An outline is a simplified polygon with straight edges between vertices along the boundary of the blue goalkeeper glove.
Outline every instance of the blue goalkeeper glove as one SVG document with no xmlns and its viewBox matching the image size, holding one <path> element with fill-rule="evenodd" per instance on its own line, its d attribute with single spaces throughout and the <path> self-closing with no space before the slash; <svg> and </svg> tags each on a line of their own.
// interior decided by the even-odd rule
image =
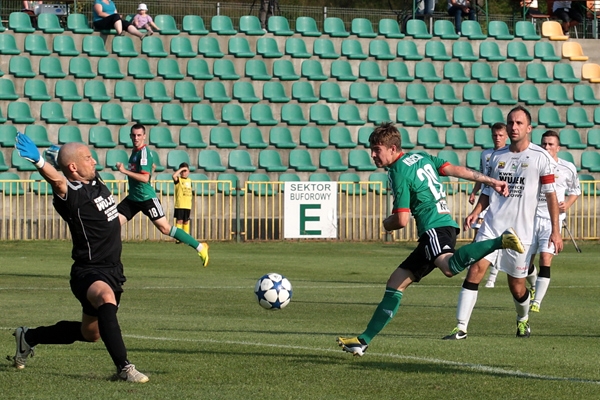
<svg viewBox="0 0 600 400">
<path fill-rule="evenodd" d="M 45 162 L 44 158 L 41 156 L 39 151 L 37 147 L 34 143 L 29 137 L 22 133 L 18 131 L 16 139 L 15 147 L 21 157 L 33 163 L 36 167 L 40 169 L 44 166 Z"/>
</svg>

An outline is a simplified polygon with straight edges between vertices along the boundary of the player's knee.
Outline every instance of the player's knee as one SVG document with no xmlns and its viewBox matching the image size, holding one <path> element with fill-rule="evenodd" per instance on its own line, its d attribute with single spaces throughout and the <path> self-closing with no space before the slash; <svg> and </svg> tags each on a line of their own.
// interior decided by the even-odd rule
<svg viewBox="0 0 600 400">
<path fill-rule="evenodd" d="M 100 340 L 100 333 L 98 329 L 97 323 L 96 322 L 95 326 L 88 326 L 82 325 L 81 332 L 84 339 L 88 342 L 96 342 Z"/>
</svg>

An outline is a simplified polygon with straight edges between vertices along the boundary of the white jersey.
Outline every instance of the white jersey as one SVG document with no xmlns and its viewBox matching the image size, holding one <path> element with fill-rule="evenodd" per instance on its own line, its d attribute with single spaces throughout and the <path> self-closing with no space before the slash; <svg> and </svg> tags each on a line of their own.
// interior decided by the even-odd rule
<svg viewBox="0 0 600 400">
<path fill-rule="evenodd" d="M 527 149 L 518 153 L 511 152 L 507 146 L 494 152 L 489 161 L 487 175 L 493 178 L 507 182 L 509 189 L 509 197 L 504 197 L 488 187 L 484 188 L 483 193 L 489 196 L 489 206 L 486 213 L 483 226 L 478 233 L 486 237 L 498 237 L 508 228 L 513 227 L 523 243 L 529 246 L 532 242 L 534 221 L 540 193 L 550 193 L 555 191 L 554 184 L 554 170 L 557 164 L 544 149 L 537 145 L 530 143 Z"/>
<path fill-rule="evenodd" d="M 559 158 L 555 172 L 555 189 L 558 202 L 564 202 L 566 195 L 575 195 L 579 196 L 581 192 L 576 166 L 569 162 Z M 548 210 L 547 203 L 545 196 L 541 195 L 538 200 L 539 200 L 536 216 L 538 218 L 550 219 L 550 215 Z M 560 224 L 566 217 L 566 213 L 560 213 Z"/>
</svg>

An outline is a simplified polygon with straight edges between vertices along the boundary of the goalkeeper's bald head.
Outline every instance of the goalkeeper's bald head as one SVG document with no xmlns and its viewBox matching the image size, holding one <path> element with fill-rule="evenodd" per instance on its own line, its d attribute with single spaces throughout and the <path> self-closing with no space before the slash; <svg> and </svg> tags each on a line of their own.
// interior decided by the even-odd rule
<svg viewBox="0 0 600 400">
<path fill-rule="evenodd" d="M 67 179 L 74 180 L 79 180 L 80 178 L 91 179 L 95 174 L 95 162 L 92 157 L 89 149 L 85 144 L 73 142 L 61 146 L 57 159 L 57 164 Z"/>
</svg>

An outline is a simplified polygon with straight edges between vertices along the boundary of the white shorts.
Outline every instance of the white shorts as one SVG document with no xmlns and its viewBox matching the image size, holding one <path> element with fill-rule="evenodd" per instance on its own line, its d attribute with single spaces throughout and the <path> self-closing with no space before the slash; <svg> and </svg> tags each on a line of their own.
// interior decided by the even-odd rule
<svg viewBox="0 0 600 400">
<path fill-rule="evenodd" d="M 477 219 L 476 222 L 471 225 L 472 230 L 473 229 L 477 229 L 481 228 L 485 215 L 487 212 L 487 208 L 484 210 L 479 214 Z"/>
<path fill-rule="evenodd" d="M 534 231 L 533 242 L 531 246 L 535 252 L 534 254 L 547 253 L 555 254 L 555 249 L 554 244 L 550 241 L 550 237 L 552 232 L 551 220 L 543 218 L 536 218 L 534 222 Z"/>
<path fill-rule="evenodd" d="M 513 250 L 497 250 L 487 255 L 484 259 L 488 261 L 493 265 L 495 265 L 498 270 L 506 273 L 506 274 L 515 278 L 526 278 L 528 274 L 529 264 L 531 257 L 534 253 L 533 246 L 524 244 L 525 251 L 522 255 Z M 478 234 L 474 240 L 477 242 L 494 238 L 483 237 L 485 236 Z"/>
</svg>

